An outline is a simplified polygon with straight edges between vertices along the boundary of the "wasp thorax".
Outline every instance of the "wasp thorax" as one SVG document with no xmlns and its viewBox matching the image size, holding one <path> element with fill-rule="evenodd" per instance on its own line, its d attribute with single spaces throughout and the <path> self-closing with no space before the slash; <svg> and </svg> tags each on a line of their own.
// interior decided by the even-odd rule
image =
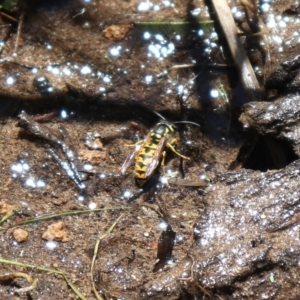
<svg viewBox="0 0 300 300">
<path fill-rule="evenodd" d="M 153 132 L 154 136 L 155 134 L 157 135 L 164 136 L 174 131 L 174 129 L 172 125 L 173 124 L 167 123 L 163 122 L 165 123 L 158 123 L 154 129 L 153 128 Z"/>
</svg>

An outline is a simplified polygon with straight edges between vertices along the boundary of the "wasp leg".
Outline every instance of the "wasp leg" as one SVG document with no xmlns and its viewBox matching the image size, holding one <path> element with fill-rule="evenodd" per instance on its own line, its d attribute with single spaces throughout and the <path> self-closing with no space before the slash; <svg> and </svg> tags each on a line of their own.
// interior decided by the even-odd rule
<svg viewBox="0 0 300 300">
<path fill-rule="evenodd" d="M 176 144 L 178 142 L 176 141 L 178 140 L 174 139 L 170 142 L 169 142 L 166 144 L 167 146 L 168 147 L 176 154 L 180 157 L 184 158 L 182 159 L 187 159 L 189 160 L 190 158 L 183 155 L 176 151 L 174 147 L 173 148 L 172 144 Z"/>
<path fill-rule="evenodd" d="M 143 142 L 145 141 L 143 140 L 141 140 L 133 144 L 125 144 L 125 146 L 130 147 L 134 147 L 142 143 Z"/>
<path fill-rule="evenodd" d="M 164 177 L 165 175 L 165 169 L 164 165 L 165 161 L 166 151 L 163 151 L 162 154 L 161 166 L 163 173 Z M 165 184 L 168 186 L 166 187 L 170 187 L 168 183 L 168 179 Z"/>
<path fill-rule="evenodd" d="M 163 151 L 162 154 L 161 166 L 163 171 L 164 176 L 165 174 L 165 169 L 164 165 L 165 161 L 166 151 Z"/>
</svg>

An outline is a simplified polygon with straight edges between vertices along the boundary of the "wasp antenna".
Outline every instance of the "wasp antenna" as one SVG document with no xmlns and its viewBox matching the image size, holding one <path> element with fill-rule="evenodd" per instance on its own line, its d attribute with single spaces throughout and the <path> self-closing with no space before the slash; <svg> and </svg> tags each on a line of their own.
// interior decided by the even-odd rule
<svg viewBox="0 0 300 300">
<path fill-rule="evenodd" d="M 158 116 L 163 120 L 166 120 L 162 115 L 155 111 L 152 112 L 154 113 Z"/>
<path fill-rule="evenodd" d="M 174 121 L 176 122 L 172 122 L 174 123 L 178 124 L 176 123 L 182 123 L 191 124 L 196 126 L 201 127 L 200 125 L 194 122 L 188 121 Z"/>
</svg>

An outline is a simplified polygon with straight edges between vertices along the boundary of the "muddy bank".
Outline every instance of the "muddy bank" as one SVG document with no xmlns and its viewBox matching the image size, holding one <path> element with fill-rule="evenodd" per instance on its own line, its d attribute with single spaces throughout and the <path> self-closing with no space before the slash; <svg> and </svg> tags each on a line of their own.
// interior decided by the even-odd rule
<svg viewBox="0 0 300 300">
<path fill-rule="evenodd" d="M 124 1 L 109 3 L 98 1 L 68 1 L 64 3 L 43 1 L 23 1 L 15 7 L 1 8 L 0 113 L 0 231 L 0 295 L 7 300 L 17 296 L 21 299 L 97 299 L 123 299 L 297 299 L 299 242 L 298 237 L 299 186 L 298 182 L 299 164 L 299 112 L 298 79 L 299 27 L 298 6 L 291 1 L 285 3 L 262 1 L 258 7 L 239 1 L 229 2 L 235 28 L 258 85 L 247 86 L 240 73 L 242 62 L 231 57 L 228 37 L 223 33 L 212 3 L 200 3 Z M 122 165 L 134 150 L 135 143 L 145 146 L 149 133 L 164 117 L 170 122 L 187 121 L 199 124 L 173 123 L 174 136 L 168 132 L 169 142 L 175 138 L 179 141 L 173 144 L 180 157 L 165 143 L 161 150 L 166 150 L 165 164 L 154 169 L 144 187 L 136 183 L 133 166 L 121 174 Z M 250 94 L 259 95 L 260 101 L 251 101 Z"/>
</svg>

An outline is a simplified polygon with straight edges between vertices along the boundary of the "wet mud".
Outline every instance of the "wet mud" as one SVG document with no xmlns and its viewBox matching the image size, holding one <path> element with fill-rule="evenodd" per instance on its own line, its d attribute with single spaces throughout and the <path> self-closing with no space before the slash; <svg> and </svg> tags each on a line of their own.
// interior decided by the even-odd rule
<svg viewBox="0 0 300 300">
<path fill-rule="evenodd" d="M 175 1 L 64 1 L 35 1 L 31 0 L 4 6 L 0 12 L 0 232 L 0 299 L 286 299 L 299 299 L 299 223 L 300 217 L 299 152 L 299 33 L 298 3 L 291 1 L 285 3 L 228 1 L 241 42 L 260 87 L 250 93 L 238 74 L 237 60 L 232 58 L 212 3 Z M 138 144 L 142 147 L 151 140 L 149 133 L 163 118 L 174 124 L 175 132 L 167 136 L 160 151 L 148 153 L 150 161 L 156 156 L 160 164 L 165 150 L 164 164 L 155 168 L 144 185 L 139 186 L 135 180 L 134 163 L 122 174 L 122 166 Z M 254 92 L 262 101 L 251 101 L 248 96 Z M 201 127 L 186 123 L 195 122 Z"/>
</svg>

